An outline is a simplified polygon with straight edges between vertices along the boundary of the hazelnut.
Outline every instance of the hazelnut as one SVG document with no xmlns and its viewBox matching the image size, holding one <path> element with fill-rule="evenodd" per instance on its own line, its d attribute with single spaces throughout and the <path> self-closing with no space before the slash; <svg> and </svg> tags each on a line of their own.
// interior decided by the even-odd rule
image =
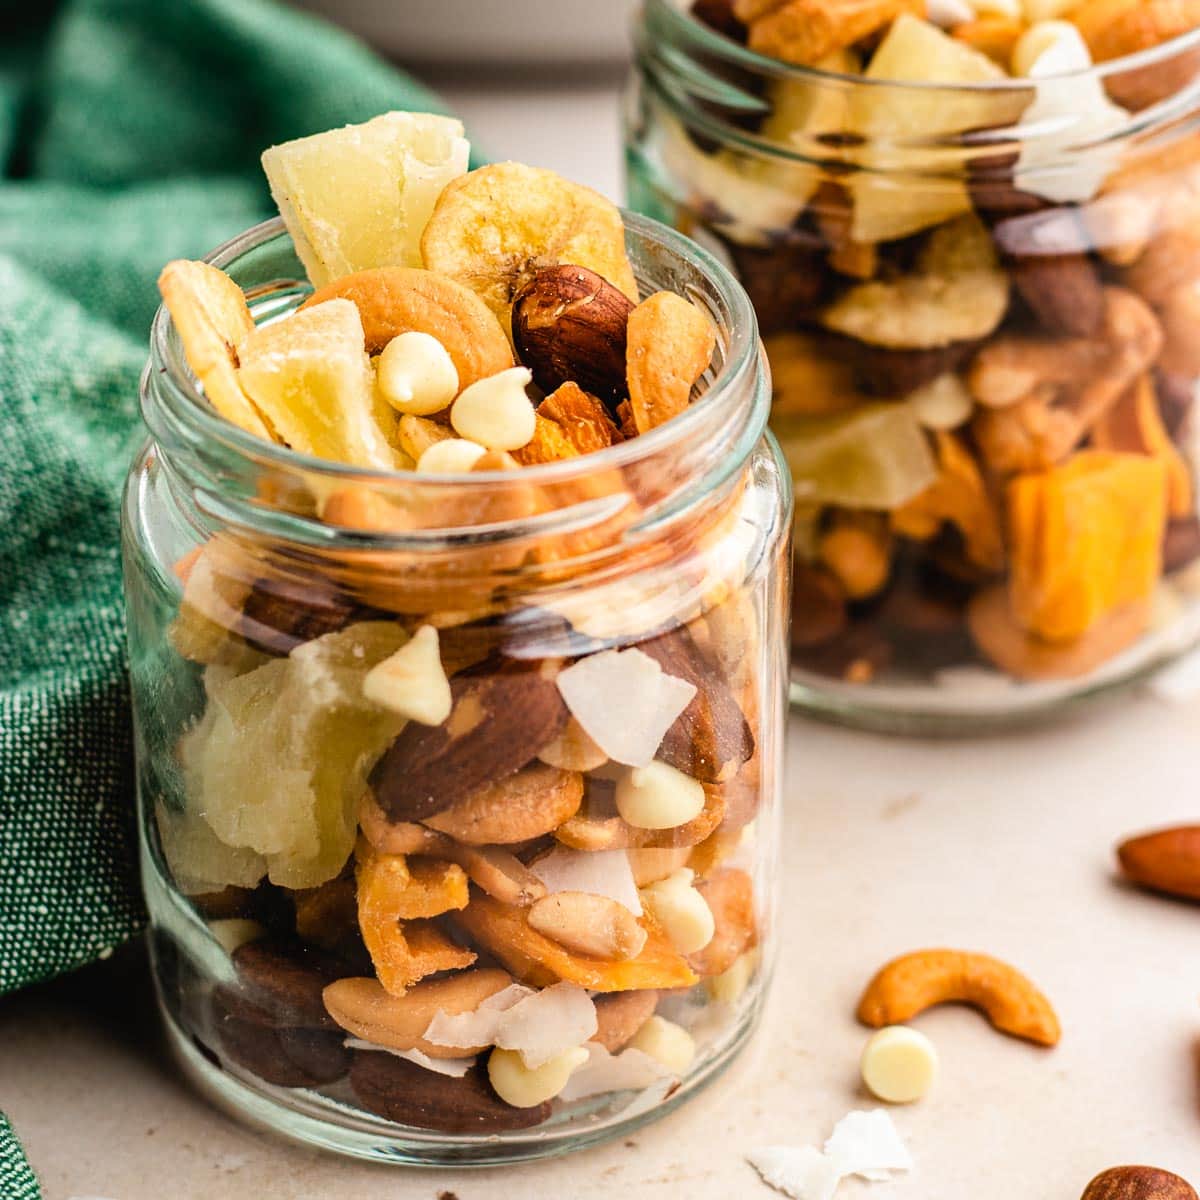
<svg viewBox="0 0 1200 1200">
<path fill-rule="evenodd" d="M 543 269 L 516 295 L 512 312 L 513 341 L 520 361 L 529 368 L 538 387 L 548 394 L 571 380 L 612 407 L 626 394 L 626 328 L 633 305 L 624 294 L 593 271 L 573 265 L 561 265 Z"/>
</svg>

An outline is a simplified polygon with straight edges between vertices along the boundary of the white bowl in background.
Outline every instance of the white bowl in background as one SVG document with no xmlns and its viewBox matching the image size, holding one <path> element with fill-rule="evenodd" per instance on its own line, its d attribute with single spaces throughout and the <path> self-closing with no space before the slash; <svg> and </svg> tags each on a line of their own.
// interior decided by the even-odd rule
<svg viewBox="0 0 1200 1200">
<path fill-rule="evenodd" d="M 298 6 L 321 15 L 351 30 L 400 63 L 484 64 L 492 66 L 544 64 L 549 65 L 616 64 L 629 58 L 629 26 L 638 0 L 292 0 Z"/>
</svg>

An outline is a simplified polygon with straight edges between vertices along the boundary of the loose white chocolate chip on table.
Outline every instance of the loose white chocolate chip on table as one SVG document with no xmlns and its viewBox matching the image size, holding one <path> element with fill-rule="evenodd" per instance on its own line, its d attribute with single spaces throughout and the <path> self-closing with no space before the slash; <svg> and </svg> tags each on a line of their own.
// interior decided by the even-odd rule
<svg viewBox="0 0 1200 1200">
<path fill-rule="evenodd" d="M 368 700 L 421 724 L 433 726 L 439 725 L 449 717 L 452 706 L 451 690 L 440 656 L 438 631 L 432 626 L 426 625 L 421 627 L 405 645 L 369 671 L 363 681 L 363 692 Z"/>
<path fill-rule="evenodd" d="M 470 472 L 477 461 L 488 452 L 485 447 L 473 441 L 456 438 L 448 438 L 431 445 L 421 453 L 416 466 L 417 473 L 434 474 L 457 474 Z"/>
<path fill-rule="evenodd" d="M 533 406 L 525 390 L 532 378 L 531 372 L 525 367 L 514 367 L 478 381 L 465 389 L 454 402 L 450 415 L 451 423 L 460 436 L 483 445 L 489 450 L 515 450 L 527 445 L 535 434 L 536 420 Z"/>
<path fill-rule="evenodd" d="M 861 1059 L 861 1072 L 864 1082 L 873 1094 L 885 1102 L 899 1104 L 912 1102 L 927 1094 L 936 1074 L 938 1060 L 935 1048 L 928 1038 L 917 1030 L 904 1026 L 889 1026 L 877 1031 L 868 1040 Z"/>
<path fill-rule="evenodd" d="M 701 784 L 668 764 L 656 760 L 644 767 L 631 768 L 618 782 L 615 791 L 616 808 L 623 820 L 636 828 L 658 830 L 675 828 L 696 818 L 705 806 L 705 793 Z"/>
<path fill-rule="evenodd" d="M 695 953 L 707 946 L 715 934 L 715 918 L 703 896 L 692 886 L 694 872 L 687 868 L 681 868 L 669 876 L 642 889 L 640 894 L 643 905 L 663 928 L 675 951 L 685 956 Z"/>
<path fill-rule="evenodd" d="M 689 1033 L 680 1026 L 656 1014 L 650 1018 L 627 1044 L 627 1048 L 636 1049 L 661 1063 L 676 1075 L 682 1075 L 690 1066 L 696 1054 L 695 1042 Z"/>
<path fill-rule="evenodd" d="M 491 1085 L 502 1101 L 519 1108 L 535 1107 L 557 1096 L 565 1086 L 572 1072 L 588 1060 L 588 1052 L 581 1045 L 562 1052 L 536 1068 L 527 1068 L 519 1052 L 496 1048 L 488 1058 L 488 1074 Z"/>
<path fill-rule="evenodd" d="M 389 405 L 400 413 L 425 416 L 438 412 L 449 406 L 458 392 L 459 380 L 453 361 L 444 346 L 432 335 L 419 331 L 407 331 L 392 338 L 384 348 L 376 363 L 378 389 Z"/>
</svg>

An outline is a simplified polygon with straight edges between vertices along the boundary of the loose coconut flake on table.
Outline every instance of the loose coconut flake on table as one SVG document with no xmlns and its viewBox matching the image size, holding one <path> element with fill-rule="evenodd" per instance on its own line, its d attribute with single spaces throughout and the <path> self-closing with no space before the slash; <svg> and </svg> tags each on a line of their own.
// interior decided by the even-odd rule
<svg viewBox="0 0 1200 1200">
<path fill-rule="evenodd" d="M 567 1050 L 582 1045 L 598 1031 L 595 1003 L 584 989 L 570 983 L 560 983 L 537 991 L 515 984 L 483 1001 L 474 1011 L 451 1015 L 441 1012 L 435 1015 L 423 1036 L 429 1043 L 453 1047 L 491 1045 L 518 1052 L 528 1068 L 535 1069 Z"/>
<path fill-rule="evenodd" d="M 889 1115 L 883 1110 L 850 1112 L 835 1128 L 821 1151 L 812 1146 L 772 1146 L 752 1153 L 746 1158 L 768 1185 L 798 1200 L 832 1200 L 841 1180 L 853 1175 L 872 1182 L 888 1182 L 895 1172 L 912 1170 L 913 1162 Z"/>
<path fill-rule="evenodd" d="M 558 847 L 542 858 L 530 863 L 530 869 L 545 884 L 548 894 L 563 892 L 580 892 L 609 898 L 622 905 L 636 916 L 640 916 L 643 910 L 627 852 L 622 850 L 582 851 Z"/>
<path fill-rule="evenodd" d="M 635 767 L 646 767 L 653 759 L 664 736 L 696 694 L 696 685 L 665 673 L 657 661 L 637 648 L 609 650 L 585 657 L 559 673 L 556 682 L 567 708 L 597 745 L 616 762 Z"/>
</svg>

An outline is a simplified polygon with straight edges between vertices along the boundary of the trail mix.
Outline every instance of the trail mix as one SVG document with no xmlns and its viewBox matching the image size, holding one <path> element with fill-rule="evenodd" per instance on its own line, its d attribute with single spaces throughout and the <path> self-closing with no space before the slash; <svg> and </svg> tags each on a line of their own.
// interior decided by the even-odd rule
<svg viewBox="0 0 1200 1200">
<path fill-rule="evenodd" d="M 1087 68 L 1156 48 L 1200 25 L 1200 8 L 1156 0 L 697 0 L 695 16 L 753 51 L 818 72 L 800 76 L 754 69 L 732 55 L 712 59 L 736 105 L 714 84 L 695 100 L 704 121 L 650 99 L 643 146 L 654 204 L 666 201 L 681 228 L 726 253 L 756 304 L 776 384 L 772 424 L 794 472 L 798 516 L 793 658 L 802 669 L 853 682 L 943 680 L 960 664 L 983 664 L 1019 681 L 1084 677 L 1175 617 L 1196 586 L 1181 570 L 1200 554 L 1191 450 L 1193 393 L 1200 370 L 1200 144 L 1184 120 L 1146 117 L 1196 79 L 1200 50 L 1182 50 L 1165 61 L 1098 76 Z M 1155 138 L 1132 136 L 1147 120 Z"/>
<path fill-rule="evenodd" d="M 737 1025 L 736 1004 L 757 973 L 760 926 L 752 844 L 763 784 L 758 620 L 741 563 L 706 573 L 702 527 L 697 552 L 667 562 L 670 588 L 644 592 L 633 576 L 522 604 L 518 582 L 481 593 L 480 571 L 511 568 L 508 546 L 484 539 L 426 563 L 373 551 L 283 571 L 267 548 L 220 530 L 175 566 L 184 594 L 168 638 L 199 670 L 199 710 L 174 747 L 176 777 L 153 806 L 160 848 L 170 873 L 232 957 L 195 1022 L 195 1035 L 221 1063 L 283 1088 L 318 1088 L 391 1121 L 453 1134 L 513 1131 L 544 1123 L 561 1105 L 632 1090 L 668 1095 L 706 1046 Z M 294 311 L 255 326 L 241 289 L 214 266 L 171 262 L 160 285 L 189 362 L 215 410 L 249 433 L 315 457 L 424 480 L 492 483 L 428 496 L 314 482 L 311 515 L 341 529 L 388 533 L 536 517 L 556 484 L 520 485 L 529 467 L 588 455 L 636 438 L 682 414 L 702 390 L 717 340 L 706 312 L 670 291 L 639 298 L 618 209 L 595 193 L 546 171 L 510 162 L 466 171 L 468 149 L 457 121 L 399 113 L 268 149 L 262 158 L 276 200 L 314 289 Z M 568 576 L 583 531 L 519 548 L 522 560 Z M 605 498 L 613 471 L 601 470 L 561 485 Z"/>
</svg>

